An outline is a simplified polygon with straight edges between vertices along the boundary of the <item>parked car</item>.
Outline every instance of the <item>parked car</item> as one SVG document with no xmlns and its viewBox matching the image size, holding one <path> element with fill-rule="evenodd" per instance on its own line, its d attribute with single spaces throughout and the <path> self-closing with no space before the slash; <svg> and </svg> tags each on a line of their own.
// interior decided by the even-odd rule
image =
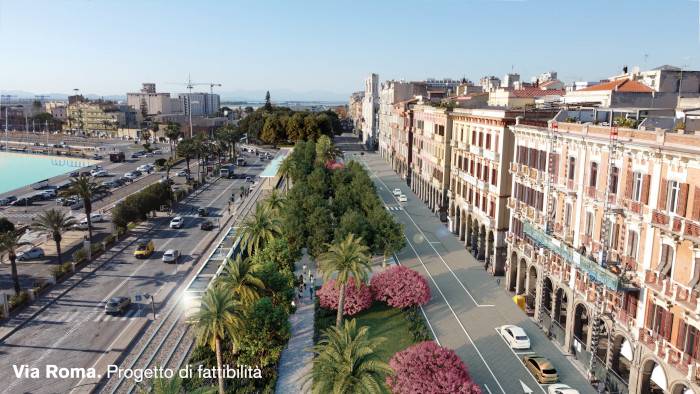
<svg viewBox="0 0 700 394">
<path fill-rule="evenodd" d="M 148 241 L 138 242 L 135 252 L 134 250 L 134 256 L 137 258 L 148 258 L 153 252 L 155 248 L 154 249 L 154 244 L 152 240 Z"/>
<path fill-rule="evenodd" d="M 542 384 L 558 383 L 558 375 L 557 371 L 548 359 L 535 355 L 529 355 L 522 358 L 526 368 L 533 374 L 533 375 L 538 382 Z"/>
<path fill-rule="evenodd" d="M 84 204 L 82 200 L 78 200 L 74 202 L 68 207 L 72 210 L 79 210 L 83 208 L 84 206 Z"/>
<path fill-rule="evenodd" d="M 173 249 L 169 249 L 164 252 L 162 257 L 162 261 L 166 263 L 177 263 L 179 258 L 179 254 L 178 250 Z"/>
<path fill-rule="evenodd" d="M 55 189 L 48 189 L 44 190 L 40 193 L 43 195 L 44 199 L 48 199 L 55 198 L 57 195 L 57 190 Z"/>
<path fill-rule="evenodd" d="M 500 334 L 501 334 L 508 344 L 512 349 L 529 349 L 531 345 L 530 343 L 530 339 L 522 328 L 514 325 L 503 325 L 498 330 Z"/>
<path fill-rule="evenodd" d="M 14 201 L 9 205 L 14 206 L 19 206 L 19 207 L 32 205 L 33 200 L 31 198 L 27 197 L 22 197 Z"/>
<path fill-rule="evenodd" d="M 103 158 L 103 156 L 99 154 L 95 153 L 92 158 L 95 160 L 102 160 Z"/>
<path fill-rule="evenodd" d="M 200 225 L 200 229 L 203 230 L 208 231 L 213 230 L 214 226 L 212 222 L 208 220 L 204 220 Z"/>
<path fill-rule="evenodd" d="M 136 159 L 140 157 L 141 157 L 141 154 L 139 152 L 135 152 L 130 155 L 130 156 L 132 159 Z"/>
<path fill-rule="evenodd" d="M 37 247 L 33 247 L 25 251 L 22 251 L 17 253 L 17 260 L 22 261 L 30 260 L 40 258 L 45 256 L 43 249 Z"/>
<path fill-rule="evenodd" d="M 111 175 L 105 170 L 93 170 L 92 172 L 91 170 L 91 175 L 94 177 L 107 177 Z"/>
<path fill-rule="evenodd" d="M 135 170 L 142 172 L 150 172 L 154 167 L 150 164 L 144 164 L 140 166 Z"/>
<path fill-rule="evenodd" d="M 5 206 L 9 205 L 18 199 L 17 198 L 16 196 L 8 196 L 1 199 L 0 200 L 0 206 Z"/>
<path fill-rule="evenodd" d="M 189 173 L 188 174 L 187 170 L 183 170 L 178 172 L 177 171 L 176 176 L 181 177 L 187 177 Z"/>
<path fill-rule="evenodd" d="M 399 196 L 403 194 L 401 190 L 402 189 L 396 188 L 392 190 L 392 192 L 394 196 Z"/>
<path fill-rule="evenodd" d="M 137 176 L 136 173 L 132 171 L 133 172 L 128 172 L 124 174 L 124 178 L 126 178 L 130 180 L 134 180 L 138 178 L 138 174 Z"/>
<path fill-rule="evenodd" d="M 398 196 L 398 201 L 401 202 L 407 202 L 407 196 L 403 194 L 402 194 Z"/>
<path fill-rule="evenodd" d="M 180 216 L 177 216 L 173 218 L 170 223 L 169 226 L 171 229 L 179 229 L 183 227 L 184 223 L 184 219 Z"/>
<path fill-rule="evenodd" d="M 80 176 L 80 172 L 78 171 L 74 171 L 70 172 L 69 176 L 72 177 L 78 177 Z"/>
<path fill-rule="evenodd" d="M 572 388 L 568 385 L 566 384 L 553 384 L 548 387 L 548 389 L 547 393 L 550 394 L 579 394 L 581 393 L 577 390 Z"/>
<path fill-rule="evenodd" d="M 200 207 L 197 212 L 198 212 L 198 216 L 203 217 L 204 217 L 208 216 L 209 212 L 209 208 L 207 207 Z"/>
<path fill-rule="evenodd" d="M 143 172 L 137 169 L 138 170 L 133 170 L 132 173 L 136 175 L 138 177 L 144 174 L 143 173 Z"/>
<path fill-rule="evenodd" d="M 128 310 L 131 304 L 131 299 L 128 297 L 121 296 L 119 297 L 113 297 L 108 300 L 105 306 L 105 314 L 121 314 Z"/>
<path fill-rule="evenodd" d="M 90 218 L 91 218 L 91 222 L 95 223 L 96 222 L 102 222 L 104 221 L 104 217 L 103 216 L 101 213 L 91 213 Z"/>
<path fill-rule="evenodd" d="M 248 175 L 245 179 L 245 182 L 252 182 L 252 178 L 249 176 Z"/>
</svg>

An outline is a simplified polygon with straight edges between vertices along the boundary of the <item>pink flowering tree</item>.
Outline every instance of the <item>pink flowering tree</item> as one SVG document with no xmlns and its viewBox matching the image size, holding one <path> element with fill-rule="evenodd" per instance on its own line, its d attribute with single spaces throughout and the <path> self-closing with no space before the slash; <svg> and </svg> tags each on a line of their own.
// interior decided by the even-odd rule
<svg viewBox="0 0 700 394">
<path fill-rule="evenodd" d="M 348 283 L 345 289 L 345 298 L 343 308 L 343 315 L 348 316 L 352 316 L 368 308 L 372 305 L 372 293 L 369 287 L 362 282 L 358 288 L 355 284 L 354 278 L 351 278 Z M 338 310 L 338 303 L 339 291 L 336 285 L 336 281 L 331 279 L 323 284 L 321 288 L 317 293 L 319 300 L 320 306 L 326 309 Z"/>
<path fill-rule="evenodd" d="M 370 282 L 370 286 L 375 300 L 381 301 L 386 303 L 392 307 L 401 309 L 425 304 L 429 301 L 431 296 L 430 288 L 424 277 L 417 272 L 401 265 L 393 266 L 382 272 L 373 276 Z"/>
<path fill-rule="evenodd" d="M 388 363 L 394 372 L 394 376 L 387 376 L 386 383 L 394 394 L 415 394 L 419 393 L 428 394 L 456 393 L 467 394 L 481 394 L 482 392 L 479 386 L 474 383 L 469 374 L 466 366 L 454 351 L 440 346 L 432 341 L 425 341 L 414 345 L 394 355 Z"/>
</svg>

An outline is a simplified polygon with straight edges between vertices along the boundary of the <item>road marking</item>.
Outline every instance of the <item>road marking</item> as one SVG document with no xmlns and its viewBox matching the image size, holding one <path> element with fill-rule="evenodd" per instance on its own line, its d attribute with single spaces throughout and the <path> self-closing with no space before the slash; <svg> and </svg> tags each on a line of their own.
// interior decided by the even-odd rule
<svg viewBox="0 0 700 394">
<path fill-rule="evenodd" d="M 442 262 L 448 269 L 452 275 L 474 303 L 478 307 L 495 307 L 491 304 L 481 304 L 476 301 L 469 291 L 462 282 L 457 276 L 441 255 L 434 247 L 430 241 L 428 244 L 433 250 L 437 255 Z M 424 232 L 420 228 L 406 210 L 402 210 L 405 214 L 413 224 L 420 234 L 427 240 L 428 238 Z M 384 185 L 388 190 L 388 187 L 376 174 L 369 166 L 366 166 L 375 178 Z"/>
<path fill-rule="evenodd" d="M 507 394 L 503 388 L 483 356 L 469 334 L 439 286 L 427 268 L 419 254 L 417 252 L 410 240 L 404 235 L 408 243 L 408 244 L 414 252 L 417 258 L 423 267 L 433 283 L 436 288 L 444 300 L 446 304 L 457 321 L 459 325 L 465 334 L 489 372 L 496 383 L 503 393 L 503 394 Z"/>
<path fill-rule="evenodd" d="M 491 390 L 489 388 L 485 383 L 484 386 L 488 392 L 490 394 L 492 394 Z"/>
</svg>

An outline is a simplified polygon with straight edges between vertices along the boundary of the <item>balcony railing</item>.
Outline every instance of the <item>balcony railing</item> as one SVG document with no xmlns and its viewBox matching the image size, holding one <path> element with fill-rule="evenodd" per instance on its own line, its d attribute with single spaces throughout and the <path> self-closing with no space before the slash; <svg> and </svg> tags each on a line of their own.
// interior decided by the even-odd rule
<svg viewBox="0 0 700 394">
<path fill-rule="evenodd" d="M 646 270 L 645 275 L 645 279 L 644 283 L 648 286 L 652 288 L 658 292 L 656 293 L 662 293 L 664 288 L 664 280 L 662 276 L 658 272 L 650 270 Z"/>
<path fill-rule="evenodd" d="M 470 153 L 471 153 L 478 156 L 482 156 L 483 150 L 484 149 L 476 145 L 470 145 L 469 148 Z"/>
</svg>

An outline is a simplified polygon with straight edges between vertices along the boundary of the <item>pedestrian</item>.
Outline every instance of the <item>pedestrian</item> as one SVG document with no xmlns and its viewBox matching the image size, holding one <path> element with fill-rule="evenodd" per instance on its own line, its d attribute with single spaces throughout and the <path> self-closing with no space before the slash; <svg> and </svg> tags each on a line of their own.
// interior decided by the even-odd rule
<svg viewBox="0 0 700 394">
<path fill-rule="evenodd" d="M 304 265 L 303 263 L 302 274 L 305 274 L 306 272 L 307 267 L 305 263 Z"/>
<path fill-rule="evenodd" d="M 314 284 L 315 286 L 314 278 L 313 274 L 310 273 L 310 277 L 309 281 L 313 288 Z"/>
<path fill-rule="evenodd" d="M 313 301 L 313 297 L 314 289 L 312 285 L 309 290 L 310 298 L 308 298 L 312 301 Z"/>
</svg>

